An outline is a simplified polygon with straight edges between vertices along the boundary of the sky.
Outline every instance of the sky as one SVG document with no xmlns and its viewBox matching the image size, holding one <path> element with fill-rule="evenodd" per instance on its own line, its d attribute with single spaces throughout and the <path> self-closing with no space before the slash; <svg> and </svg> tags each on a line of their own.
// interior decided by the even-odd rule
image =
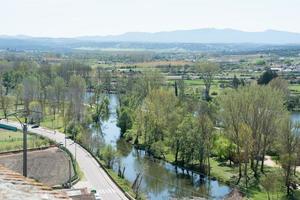
<svg viewBox="0 0 300 200">
<path fill-rule="evenodd" d="M 300 15 L 300 0 L 0 0 L 0 35 L 26 35 L 42 37 L 69 37 L 84 36 L 107 35 L 115 35 L 127 32 L 152 32 L 206 28 L 231 28 L 246 31 L 263 31 L 269 29 L 281 30 L 300 33 L 300 27 L 299 23 Z"/>
</svg>

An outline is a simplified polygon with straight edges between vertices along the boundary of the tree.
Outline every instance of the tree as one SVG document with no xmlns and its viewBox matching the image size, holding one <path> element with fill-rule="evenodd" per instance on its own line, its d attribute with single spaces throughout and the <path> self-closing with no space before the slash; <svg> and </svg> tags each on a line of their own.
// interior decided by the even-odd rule
<svg viewBox="0 0 300 200">
<path fill-rule="evenodd" d="M 169 127 L 170 127 L 168 131 L 168 138 L 169 142 L 168 145 L 170 145 L 170 149 L 171 149 L 175 156 L 175 163 L 179 162 L 178 161 L 180 151 L 182 147 L 182 143 L 184 135 L 186 135 L 185 131 L 189 131 L 184 129 L 188 126 L 186 123 L 191 120 L 190 116 L 187 115 L 184 108 L 177 106 L 175 109 L 173 114 L 172 115 L 172 120 L 169 121 Z"/>
<path fill-rule="evenodd" d="M 272 172 L 264 176 L 261 180 L 261 184 L 267 193 L 268 199 L 269 200 L 271 200 L 272 193 L 273 194 L 277 192 L 280 191 L 282 185 L 281 184 L 282 180 L 280 180 L 281 178 L 276 173 Z"/>
<path fill-rule="evenodd" d="M 101 149 L 99 153 L 101 158 L 105 161 L 106 165 L 108 168 L 112 168 L 114 163 L 117 156 L 117 151 L 112 147 L 113 146 L 109 144 L 107 145 L 103 148 Z"/>
<path fill-rule="evenodd" d="M 123 135 L 126 131 L 127 130 L 131 128 L 132 126 L 132 117 L 131 119 L 132 114 L 130 113 L 131 111 L 127 108 L 122 107 L 118 113 L 118 120 L 117 125 L 120 127 L 121 131 L 121 135 Z"/>
<path fill-rule="evenodd" d="M 228 134 L 228 138 L 237 146 L 236 152 L 238 157 L 240 179 L 241 177 L 241 162 L 243 161 L 240 156 L 242 155 L 243 146 L 241 142 L 242 135 L 240 127 L 244 123 L 250 130 L 249 132 L 252 138 L 249 138 L 252 142 L 250 149 L 250 164 L 255 176 L 258 177 L 258 169 L 261 159 L 261 170 L 263 173 L 264 163 L 264 158 L 267 150 L 272 142 L 274 142 L 273 138 L 276 137 L 280 129 L 280 122 L 282 118 L 286 113 L 283 96 L 281 92 L 268 86 L 258 86 L 257 85 L 240 88 L 236 90 L 227 91 L 227 93 L 220 97 L 220 103 L 223 122 Z"/>
<path fill-rule="evenodd" d="M 292 182 L 294 174 L 293 173 L 294 166 L 296 162 L 294 161 L 297 157 L 296 155 L 298 146 L 300 145 L 299 130 L 299 125 L 297 124 L 293 124 L 290 120 L 288 116 L 287 115 L 285 119 L 282 123 L 282 131 L 279 138 L 280 144 L 280 160 L 284 171 L 285 183 L 287 194 L 288 195 L 292 194 L 291 193 Z"/>
<path fill-rule="evenodd" d="M 38 99 L 39 91 L 39 83 L 36 77 L 32 76 L 27 76 L 23 81 L 24 88 L 23 99 L 25 112 L 29 115 L 29 106 L 30 102 L 36 99 Z"/>
<path fill-rule="evenodd" d="M 60 77 L 55 77 L 53 84 L 55 99 L 57 106 L 58 111 L 60 111 L 62 108 L 62 113 L 64 113 L 64 103 L 66 96 L 66 85 L 64 80 Z"/>
<path fill-rule="evenodd" d="M 242 149 L 242 154 L 238 156 L 242 156 L 242 158 L 244 165 L 244 174 L 246 189 L 248 186 L 248 165 L 250 157 L 250 155 L 253 145 L 253 138 L 251 134 L 251 130 L 250 127 L 245 124 L 241 124 L 240 127 L 240 134 L 241 132 L 240 142 Z"/>
<path fill-rule="evenodd" d="M 39 126 L 41 119 L 42 121 L 43 116 L 42 115 L 42 109 L 40 103 L 36 101 L 32 101 L 34 102 L 30 102 L 29 108 L 30 110 L 29 118 L 27 119 L 29 119 L 29 123 L 34 124 L 32 123 L 37 123 Z"/>
<path fill-rule="evenodd" d="M 5 88 L 5 95 L 8 95 L 10 89 L 14 88 L 14 87 L 16 83 L 15 77 L 14 76 L 14 72 L 12 71 L 9 71 L 5 72 L 2 76 L 2 84 Z"/>
<path fill-rule="evenodd" d="M 220 97 L 219 101 L 220 103 L 222 119 L 224 124 L 227 137 L 231 140 L 236 147 L 235 151 L 237 155 L 237 158 L 239 170 L 239 174 L 238 183 L 242 176 L 242 167 L 241 150 L 242 146 L 240 136 L 241 135 L 240 130 L 240 126 L 242 123 L 243 116 L 242 118 L 241 114 L 243 113 L 244 105 L 244 100 L 241 93 L 242 92 L 240 89 L 236 91 L 228 91 L 226 95 Z"/>
<path fill-rule="evenodd" d="M 258 84 L 260 85 L 264 85 L 268 84 L 271 80 L 277 77 L 278 77 L 277 73 L 269 68 L 266 69 L 266 70 L 260 77 L 257 81 Z"/>
<path fill-rule="evenodd" d="M 6 88 L 1 85 L 0 86 L 0 102 L 1 108 L 3 112 L 4 118 L 7 119 L 7 117 L 10 107 L 12 106 L 13 100 L 12 96 L 10 96 L 6 95 L 5 89 Z"/>
<path fill-rule="evenodd" d="M 232 87 L 235 89 L 237 89 L 240 84 L 242 83 L 240 81 L 236 76 L 235 74 L 234 77 L 232 81 Z"/>
<path fill-rule="evenodd" d="M 195 136 L 196 128 L 195 129 L 196 123 L 195 118 L 193 118 L 193 116 L 188 114 L 183 118 L 181 122 L 178 126 L 177 129 L 174 134 L 175 134 L 172 139 L 173 143 L 172 147 L 175 151 L 175 162 L 178 162 L 180 156 L 181 160 L 181 164 L 184 166 L 192 157 L 196 149 L 194 149 L 196 140 Z"/>
<path fill-rule="evenodd" d="M 81 77 L 76 75 L 72 75 L 74 76 L 71 76 L 69 84 L 69 99 L 71 107 L 70 108 L 75 121 L 80 122 L 83 120 L 84 110 L 84 99 L 86 92 L 86 87 L 85 80 Z"/>
<path fill-rule="evenodd" d="M 184 81 L 185 80 L 181 79 L 177 81 L 177 85 L 178 89 L 179 97 L 180 100 L 183 100 L 185 96 L 185 86 Z"/>
<path fill-rule="evenodd" d="M 212 146 L 213 142 L 212 143 L 213 135 L 213 131 L 214 127 L 213 123 L 207 113 L 198 113 L 198 115 L 196 119 L 196 136 L 197 140 L 195 149 L 197 149 L 198 156 L 198 160 L 200 165 L 200 170 L 204 168 L 208 175 L 210 175 L 210 159 Z M 207 167 L 204 167 L 206 163 Z"/>
<path fill-rule="evenodd" d="M 203 62 L 198 64 L 198 68 L 197 68 L 200 74 L 200 78 L 203 79 L 205 88 L 204 95 L 205 100 L 210 100 L 210 91 L 211 85 L 213 81 L 215 74 L 219 71 L 219 67 L 218 64 L 210 62 Z"/>
<path fill-rule="evenodd" d="M 18 105 L 23 103 L 22 100 L 22 99 L 24 95 L 24 86 L 22 84 L 18 84 L 15 88 L 14 90 L 15 102 L 15 111 L 17 111 L 18 107 Z"/>
<path fill-rule="evenodd" d="M 46 88 L 47 98 L 50 108 L 51 112 L 53 116 L 52 120 L 55 120 L 57 107 L 58 107 L 56 100 L 55 91 L 54 87 L 50 85 L 49 84 Z"/>
<path fill-rule="evenodd" d="M 288 87 L 288 81 L 285 80 L 280 78 L 281 77 L 277 77 L 273 79 L 269 82 L 270 87 L 271 87 L 280 91 L 283 93 L 285 97 L 288 97 L 290 92 L 289 88 Z"/>
</svg>

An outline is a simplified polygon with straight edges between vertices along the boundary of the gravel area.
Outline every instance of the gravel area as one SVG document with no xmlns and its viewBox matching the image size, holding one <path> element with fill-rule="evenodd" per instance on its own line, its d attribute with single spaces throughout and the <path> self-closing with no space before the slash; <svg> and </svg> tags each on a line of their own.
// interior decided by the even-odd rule
<svg viewBox="0 0 300 200">
<path fill-rule="evenodd" d="M 69 177 L 69 158 L 67 154 L 63 151 L 56 147 L 52 147 L 44 150 L 40 150 L 36 151 L 28 152 L 28 177 L 32 178 L 40 182 L 49 186 L 60 185 L 68 181 Z M 22 156 L 22 152 L 18 153 L 12 154 L 0 154 L 0 164 L 14 171 L 18 172 L 22 174 L 22 162 L 23 164 Z M 71 166 L 71 175 L 73 176 L 74 172 Z"/>
</svg>

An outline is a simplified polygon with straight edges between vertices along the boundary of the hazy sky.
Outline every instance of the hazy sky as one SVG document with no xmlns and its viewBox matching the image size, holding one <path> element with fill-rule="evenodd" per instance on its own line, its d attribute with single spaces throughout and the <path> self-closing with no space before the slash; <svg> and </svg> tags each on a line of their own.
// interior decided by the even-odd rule
<svg viewBox="0 0 300 200">
<path fill-rule="evenodd" d="M 66 37 L 88 35 L 97 35 L 118 34 L 126 32 L 136 31 L 153 32 L 183 29 L 212 28 L 231 28 L 249 31 L 261 31 L 267 29 L 273 29 L 300 32 L 300 0 L 0 0 L 0 35 L 4 34 L 13 35 L 22 34 L 36 36 Z"/>
</svg>

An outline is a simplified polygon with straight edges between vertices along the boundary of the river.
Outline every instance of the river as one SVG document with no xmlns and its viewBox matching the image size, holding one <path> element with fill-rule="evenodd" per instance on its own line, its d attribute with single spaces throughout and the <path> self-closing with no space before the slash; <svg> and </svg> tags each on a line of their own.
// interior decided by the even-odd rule
<svg viewBox="0 0 300 200">
<path fill-rule="evenodd" d="M 110 95 L 110 103 L 109 107 L 110 111 L 110 118 L 102 123 L 102 130 L 105 143 L 113 145 L 121 153 L 121 158 L 120 158 L 122 165 L 126 167 L 124 175 L 127 180 L 133 183 L 138 173 L 142 173 L 143 177 L 141 186 L 142 190 L 147 196 L 148 199 L 162 200 L 174 198 L 191 197 L 193 196 L 214 199 L 223 199 L 231 190 L 231 188 L 224 184 L 216 180 L 210 180 L 207 178 L 198 174 L 185 170 L 163 161 L 147 156 L 143 150 L 138 150 L 133 147 L 122 139 L 120 139 L 120 130 L 117 126 L 117 117 L 116 110 L 118 106 L 118 100 L 116 95 Z M 113 170 L 117 171 L 117 168 Z"/>
</svg>

